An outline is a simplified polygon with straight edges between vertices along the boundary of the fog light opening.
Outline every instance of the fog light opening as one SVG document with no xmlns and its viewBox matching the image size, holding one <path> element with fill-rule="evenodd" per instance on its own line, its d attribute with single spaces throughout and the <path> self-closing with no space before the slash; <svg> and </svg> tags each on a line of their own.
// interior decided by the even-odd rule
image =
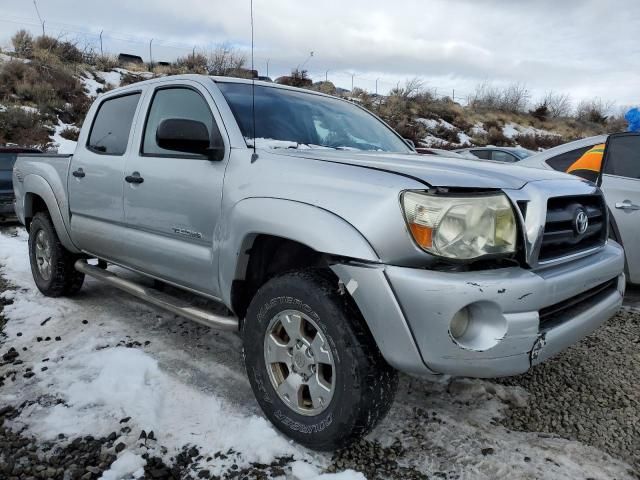
<svg viewBox="0 0 640 480">
<path fill-rule="evenodd" d="M 470 320 L 470 315 L 467 306 L 457 312 L 452 319 L 450 323 L 450 334 L 456 341 L 462 338 L 466 332 L 469 326 Z"/>
</svg>

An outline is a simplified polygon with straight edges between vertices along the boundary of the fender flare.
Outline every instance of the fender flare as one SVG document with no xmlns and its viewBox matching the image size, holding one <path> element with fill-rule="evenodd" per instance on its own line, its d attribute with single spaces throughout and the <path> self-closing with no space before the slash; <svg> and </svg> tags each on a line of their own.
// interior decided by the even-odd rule
<svg viewBox="0 0 640 480">
<path fill-rule="evenodd" d="M 238 202 L 232 207 L 217 236 L 220 240 L 219 257 L 219 284 L 222 298 L 227 305 L 231 304 L 231 287 L 234 280 L 243 279 L 248 261 L 247 253 L 257 235 L 271 235 L 298 242 L 318 252 L 361 260 L 367 262 L 379 262 L 378 255 L 363 235 L 351 224 L 341 217 L 319 207 L 305 203 L 291 200 L 267 197 L 252 197 Z"/>
<path fill-rule="evenodd" d="M 81 253 L 73 243 L 66 226 L 56 197 L 51 186 L 42 176 L 31 174 L 25 177 L 23 184 L 24 192 L 22 210 L 25 221 L 33 216 L 33 196 L 36 195 L 42 198 L 47 207 L 50 216 L 57 234 L 63 246 L 68 250 L 75 253 Z"/>
</svg>

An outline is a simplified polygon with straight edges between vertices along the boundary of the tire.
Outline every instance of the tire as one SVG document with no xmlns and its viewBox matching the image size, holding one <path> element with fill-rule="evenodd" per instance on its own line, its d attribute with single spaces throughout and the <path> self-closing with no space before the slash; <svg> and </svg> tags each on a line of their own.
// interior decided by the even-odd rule
<svg viewBox="0 0 640 480">
<path fill-rule="evenodd" d="M 250 303 L 243 327 L 243 340 L 245 365 L 253 391 L 264 413 L 279 430 L 302 445 L 317 450 L 335 450 L 346 446 L 369 432 L 389 412 L 398 384 L 398 373 L 386 363 L 379 351 L 359 312 L 348 295 L 340 293 L 337 280 L 328 271 L 314 269 L 289 273 L 273 278 L 260 288 Z M 289 378 L 296 379 L 301 370 L 307 371 L 303 361 L 296 363 L 302 356 L 298 347 L 313 350 L 307 356 L 317 363 L 307 376 L 309 384 L 321 383 L 326 387 L 331 384 L 331 393 L 325 396 L 326 390 L 322 390 L 316 401 L 312 400 L 311 386 L 302 385 L 297 396 L 297 410 L 278 393 L 276 386 L 280 380 L 282 388 Z M 277 347 L 274 351 L 284 354 L 283 345 L 291 349 L 285 359 L 291 366 L 285 369 L 285 363 L 268 363 L 265 353 L 273 351 L 269 339 L 277 335 Z M 293 329 L 297 318 L 293 312 L 300 313 L 304 339 L 293 347 L 284 324 Z M 322 364 L 330 359 L 334 366 Z M 301 404 L 307 410 L 300 410 Z"/>
<path fill-rule="evenodd" d="M 75 270 L 74 264 L 78 257 L 67 250 L 61 244 L 51 220 L 48 214 L 43 212 L 37 212 L 31 222 L 29 232 L 29 252 L 31 269 L 34 280 L 39 290 L 46 296 L 53 297 L 70 296 L 75 294 L 81 289 L 85 275 Z"/>
</svg>

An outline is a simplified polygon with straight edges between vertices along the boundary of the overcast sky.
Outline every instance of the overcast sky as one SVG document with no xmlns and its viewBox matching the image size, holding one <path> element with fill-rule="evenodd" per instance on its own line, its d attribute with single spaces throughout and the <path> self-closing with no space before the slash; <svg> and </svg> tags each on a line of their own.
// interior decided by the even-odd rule
<svg viewBox="0 0 640 480">
<path fill-rule="evenodd" d="M 319 1 L 283 0 L 254 0 L 255 36 L 255 66 L 264 75 L 269 58 L 269 75 L 273 77 L 288 73 L 292 67 L 303 64 L 314 80 L 328 79 L 345 88 L 351 88 L 351 73 L 355 85 L 373 91 L 378 77 L 378 90 L 383 93 L 408 78 L 418 76 L 439 93 L 451 94 L 455 88 L 457 99 L 471 93 L 477 84 L 484 81 L 496 83 L 524 82 L 536 96 L 550 90 L 569 93 L 573 98 L 598 97 L 624 105 L 637 105 L 640 101 L 640 47 L 637 31 L 640 27 L 640 1 L 634 0 L 424 0 L 323 0 Z M 249 0 L 38 0 L 38 6 L 48 34 L 67 33 L 70 38 L 91 42 L 99 48 L 98 35 L 102 29 L 104 51 L 135 53 L 148 60 L 151 37 L 154 60 L 172 60 L 191 51 L 194 46 L 202 50 L 224 41 L 244 49 L 250 45 Z M 2 0 L 0 6 L 0 45 L 8 46 L 12 33 L 21 27 L 41 31 L 32 0 Z"/>
</svg>

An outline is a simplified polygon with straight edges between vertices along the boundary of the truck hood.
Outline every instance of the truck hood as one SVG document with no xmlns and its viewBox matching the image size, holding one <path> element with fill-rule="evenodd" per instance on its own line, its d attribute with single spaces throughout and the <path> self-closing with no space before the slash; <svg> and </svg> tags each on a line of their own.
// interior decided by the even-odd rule
<svg viewBox="0 0 640 480">
<path fill-rule="evenodd" d="M 577 177 L 554 171 L 532 169 L 504 163 L 481 160 L 476 160 L 430 155 L 323 150 L 286 150 L 272 152 L 282 155 L 291 156 L 376 169 L 415 178 L 429 186 L 488 189 L 520 189 L 529 182 L 545 180 L 576 180 Z"/>
</svg>

